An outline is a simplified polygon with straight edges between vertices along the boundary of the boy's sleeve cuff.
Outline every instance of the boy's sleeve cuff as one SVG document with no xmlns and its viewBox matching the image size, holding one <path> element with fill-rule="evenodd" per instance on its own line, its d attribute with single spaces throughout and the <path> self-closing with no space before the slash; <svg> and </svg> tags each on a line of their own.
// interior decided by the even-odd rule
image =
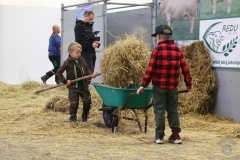
<svg viewBox="0 0 240 160">
<path fill-rule="evenodd" d="M 63 84 L 66 84 L 67 82 L 67 80 L 65 80 L 64 79 Z"/>
</svg>

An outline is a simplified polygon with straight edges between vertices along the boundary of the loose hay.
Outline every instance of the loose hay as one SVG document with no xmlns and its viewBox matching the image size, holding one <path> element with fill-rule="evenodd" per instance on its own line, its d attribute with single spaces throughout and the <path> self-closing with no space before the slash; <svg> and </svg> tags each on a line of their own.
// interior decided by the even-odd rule
<svg viewBox="0 0 240 160">
<path fill-rule="evenodd" d="M 59 96 L 55 96 L 57 97 L 54 97 L 47 102 L 45 106 L 46 111 L 47 110 L 51 110 L 59 112 L 65 112 L 69 111 L 70 102 L 69 101 L 66 97 Z"/>
<path fill-rule="evenodd" d="M 122 120 L 119 125 L 119 132 L 114 134 L 111 130 L 104 125 L 102 114 L 98 109 L 101 105 L 101 100 L 94 89 L 90 86 L 90 90 L 93 100 L 92 108 L 90 111 L 91 116 L 88 122 L 84 123 L 78 122 L 75 124 L 69 124 L 68 119 L 69 115 L 61 112 L 43 112 L 46 102 L 53 97 L 60 96 L 67 97 L 67 90 L 63 91 L 57 89 L 45 92 L 37 95 L 33 94 L 34 89 L 26 90 L 21 87 L 7 84 L 2 85 L 0 81 L 0 90 L 5 93 L 5 88 L 13 88 L 0 98 L 0 124 L 1 128 L 0 133 L 1 137 L 0 141 L 1 159 L 56 159 L 57 156 L 63 159 L 86 159 L 87 156 L 90 159 L 159 159 L 159 149 L 152 141 L 155 132 L 154 128 L 155 126 L 153 114 L 149 115 L 149 121 L 148 132 L 145 134 L 139 131 L 138 127 L 136 122 Z M 181 136 L 185 147 L 180 147 L 181 153 L 180 159 L 211 159 L 213 157 L 216 159 L 230 159 L 236 155 L 240 155 L 240 127 L 239 123 L 226 118 L 220 118 L 211 114 L 201 115 L 189 113 L 181 116 L 180 117 L 182 131 Z M 230 138 L 237 143 L 232 148 L 232 154 L 227 157 L 221 151 L 222 146 L 216 144 L 224 138 Z M 161 149 L 162 153 L 166 153 L 162 159 L 179 159 L 179 155 L 175 155 L 176 146 L 166 142 Z M 167 126 L 165 142 L 171 131 Z M 85 148 L 79 153 L 79 144 Z M 89 157 L 89 152 L 93 153 Z M 209 158 L 207 154 L 211 155 Z M 166 120 L 166 126 L 168 125 Z"/>
<path fill-rule="evenodd" d="M 211 65 L 211 61 L 209 53 L 209 51 L 204 45 L 203 41 L 196 41 L 190 45 L 182 46 L 181 49 L 183 50 L 184 54 L 185 57 L 190 70 L 190 73 L 192 77 L 193 85 L 193 91 L 192 93 L 184 94 L 180 94 L 179 97 L 179 109 L 182 114 L 192 112 L 202 114 L 206 114 L 210 112 L 212 112 L 215 95 L 217 86 L 216 85 L 216 79 L 214 71 L 212 69 Z M 183 81 L 183 76 L 181 76 L 181 80 L 179 88 L 185 88 L 185 84 Z"/>
<path fill-rule="evenodd" d="M 118 88 L 125 88 L 129 87 L 130 84 L 140 84 L 147 67 L 149 61 L 150 55 L 147 47 L 146 44 L 139 40 L 134 36 L 130 35 L 126 35 L 126 38 L 121 40 L 121 39 L 117 41 L 116 42 L 105 49 L 101 58 L 100 63 L 101 74 L 103 78 L 103 83 L 106 85 Z"/>
<path fill-rule="evenodd" d="M 7 83 L 1 82 L 0 81 L 0 86 L 1 90 L 0 94 L 0 98 L 4 97 L 10 93 L 11 92 L 15 92 L 16 90 L 16 88 L 14 86 L 6 84 Z"/>
<path fill-rule="evenodd" d="M 145 43 L 148 47 L 149 48 L 151 48 L 151 44 L 152 46 L 149 34 L 147 31 L 147 29 L 141 26 L 138 26 L 134 28 L 132 35 L 133 35 L 139 40 L 140 40 Z"/>
<path fill-rule="evenodd" d="M 21 84 L 22 89 L 29 90 L 35 89 L 40 87 L 44 87 L 46 85 L 44 84 L 41 83 L 41 84 L 35 81 L 27 81 Z"/>
<path fill-rule="evenodd" d="M 69 99 L 67 97 L 55 95 L 55 96 L 50 99 L 46 102 L 45 108 L 46 112 L 48 110 L 56 111 L 57 112 L 67 112 L 69 111 L 70 103 Z M 99 113 L 94 113 L 98 111 L 95 111 L 95 110 L 102 107 L 102 101 L 99 96 L 98 93 L 96 93 L 92 86 L 89 87 L 91 94 L 92 104 L 91 111 L 94 110 L 93 113 L 90 114 L 95 115 Z M 83 105 L 81 98 L 79 100 L 79 108 L 78 112 L 80 115 L 82 109 L 82 105 Z"/>
</svg>

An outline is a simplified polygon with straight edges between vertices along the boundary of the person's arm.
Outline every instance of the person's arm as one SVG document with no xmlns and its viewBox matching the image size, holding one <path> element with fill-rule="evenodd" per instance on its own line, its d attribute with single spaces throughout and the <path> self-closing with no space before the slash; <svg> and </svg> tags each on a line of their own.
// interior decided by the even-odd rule
<svg viewBox="0 0 240 160">
<path fill-rule="evenodd" d="M 158 52 L 156 48 L 152 51 L 152 52 L 151 56 L 150 61 L 145 74 L 143 78 L 142 88 L 143 86 L 144 88 L 147 87 L 150 82 L 151 82 L 153 74 L 155 73 L 156 64 L 156 60 L 157 52 Z"/>
<path fill-rule="evenodd" d="M 55 38 L 54 36 L 54 40 L 55 44 L 59 50 L 60 52 L 61 50 L 61 38 L 58 34 Z"/>
<path fill-rule="evenodd" d="M 76 24 L 74 28 L 75 37 L 75 41 L 82 45 L 83 48 L 88 48 L 93 47 L 92 44 L 92 42 L 86 41 L 83 36 L 84 31 L 85 32 L 84 28 L 85 27 L 80 24 Z"/>
<path fill-rule="evenodd" d="M 59 79 L 63 84 L 67 84 L 68 81 L 67 80 L 63 75 L 63 73 L 66 69 L 67 67 L 66 60 L 60 67 L 57 71 L 56 74 Z"/>
<path fill-rule="evenodd" d="M 155 70 L 157 52 L 158 52 L 156 48 L 152 51 L 152 52 L 149 64 L 146 71 L 144 76 L 143 79 L 142 86 L 140 87 L 139 88 L 136 92 L 136 94 L 138 94 L 143 91 L 145 87 L 147 87 L 149 83 L 150 83 L 152 79 L 152 75 L 154 74 Z"/>
<path fill-rule="evenodd" d="M 193 88 L 192 83 L 192 79 L 190 74 L 189 69 L 187 65 L 184 57 L 182 51 L 179 52 L 181 52 L 180 55 L 180 64 L 182 71 L 182 73 L 184 77 L 184 81 L 189 92 L 192 91 Z"/>
</svg>

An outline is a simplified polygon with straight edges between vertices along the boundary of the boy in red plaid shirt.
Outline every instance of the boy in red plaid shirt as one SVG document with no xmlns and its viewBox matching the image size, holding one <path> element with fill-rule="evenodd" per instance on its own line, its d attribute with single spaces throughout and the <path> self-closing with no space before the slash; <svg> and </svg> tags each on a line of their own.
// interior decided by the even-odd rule
<svg viewBox="0 0 240 160">
<path fill-rule="evenodd" d="M 179 83 L 180 69 L 181 69 L 184 76 L 184 80 L 186 84 L 187 89 L 189 92 L 193 90 L 192 84 L 192 80 L 189 71 L 188 67 L 184 58 L 182 52 L 172 39 L 172 31 L 170 27 L 166 25 L 160 25 L 155 29 L 155 33 L 150 36 L 156 37 L 158 44 L 152 52 L 149 64 L 146 72 L 143 79 L 142 86 L 136 91 L 137 95 L 145 89 L 152 80 L 153 88 L 153 101 L 155 120 L 156 125 L 155 132 L 155 143 L 162 144 L 165 133 L 165 111 L 167 111 L 167 116 L 170 127 L 172 131 L 172 135 L 169 137 L 168 141 L 176 144 L 182 143 L 179 133 L 180 131 L 181 133 L 179 117 L 177 108 L 178 106 L 178 92 L 177 87 Z"/>
</svg>

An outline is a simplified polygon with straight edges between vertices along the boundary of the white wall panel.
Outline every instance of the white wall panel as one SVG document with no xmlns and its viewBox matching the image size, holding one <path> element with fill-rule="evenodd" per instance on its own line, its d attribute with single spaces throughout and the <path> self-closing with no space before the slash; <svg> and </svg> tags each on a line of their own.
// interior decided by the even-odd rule
<svg viewBox="0 0 240 160">
<path fill-rule="evenodd" d="M 51 63 L 48 58 L 48 40 L 52 32 L 52 25 L 57 23 L 60 27 L 61 10 L 56 8 L 31 7 L 17 6 L 3 6 L 2 4 L 0 14 L 0 54 L 0 81 L 2 81 L 11 84 L 19 84 L 25 81 L 29 80 L 33 80 L 41 82 L 40 78 L 44 73 L 53 68 Z M 48 83 L 55 83 L 53 78 L 51 78 Z"/>
</svg>

